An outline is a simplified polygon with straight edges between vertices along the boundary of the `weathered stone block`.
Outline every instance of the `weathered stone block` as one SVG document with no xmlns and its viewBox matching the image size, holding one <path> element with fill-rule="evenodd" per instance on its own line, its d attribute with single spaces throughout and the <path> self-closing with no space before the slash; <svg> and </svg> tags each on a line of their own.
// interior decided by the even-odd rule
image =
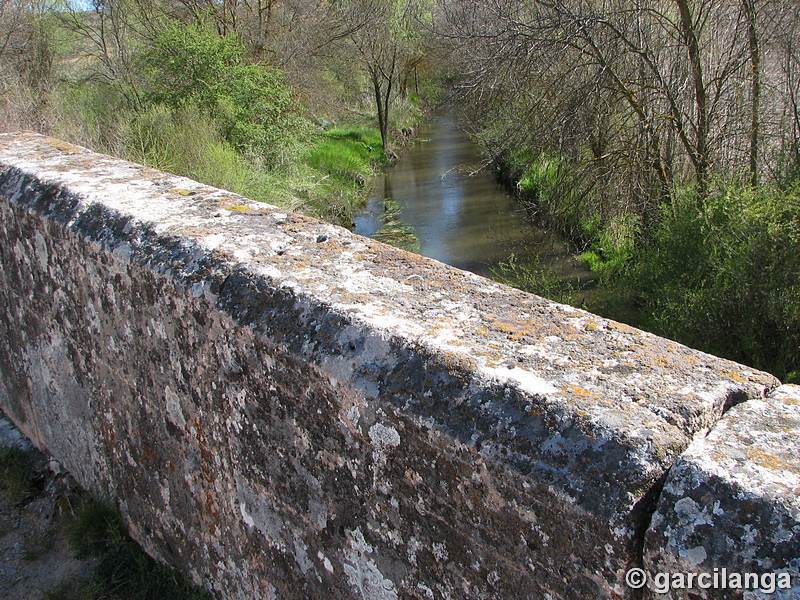
<svg viewBox="0 0 800 600">
<path fill-rule="evenodd" d="M 65 463 L 83 484 L 119 500 L 135 537 L 155 556 L 184 568 L 221 598 L 607 598 L 628 596 L 623 577 L 628 566 L 640 564 L 643 535 L 665 474 L 695 436 L 709 430 L 729 406 L 764 394 L 779 384 L 773 377 L 564 305 L 557 304 L 356 235 L 347 230 L 35 134 L 0 135 L 0 405 L 30 437 Z"/>
<path fill-rule="evenodd" d="M 652 594 L 658 598 L 741 598 L 746 582 L 739 574 L 749 573 L 758 576 L 757 590 L 750 589 L 747 597 L 760 597 L 760 592 L 775 587 L 773 598 L 800 598 L 800 459 L 800 386 L 785 385 L 777 389 L 767 399 L 750 401 L 732 408 L 707 435 L 694 441 L 671 469 L 646 537 L 644 563 L 649 573 L 709 573 L 704 581 L 711 586 L 704 590 L 696 582 L 691 589 L 676 589 L 667 594 Z M 769 577 L 774 573 L 784 573 L 783 580 L 791 585 L 788 589 L 778 589 L 781 579 Z"/>
</svg>

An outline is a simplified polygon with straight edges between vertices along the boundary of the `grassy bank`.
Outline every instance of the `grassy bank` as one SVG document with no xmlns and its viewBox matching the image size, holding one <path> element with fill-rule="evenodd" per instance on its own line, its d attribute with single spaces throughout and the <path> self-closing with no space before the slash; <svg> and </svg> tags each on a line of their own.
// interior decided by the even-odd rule
<svg viewBox="0 0 800 600">
<path fill-rule="evenodd" d="M 388 146 L 382 141 L 363 67 L 356 61 L 332 60 L 289 72 L 255 56 L 253 46 L 243 34 L 223 35 L 203 18 L 189 24 L 161 16 L 154 22 L 143 21 L 144 16 L 128 7 L 124 13 L 101 11 L 44 13 L 31 26 L 42 46 L 35 65 L 27 54 L 20 54 L 16 70 L 26 76 L 12 76 L 15 65 L 0 66 L 0 105 L 7 109 L 0 119 L 0 129 L 34 129 L 87 147 L 234 192 L 346 226 L 352 226 L 353 214 L 364 204 L 366 183 L 386 164 L 409 131 L 422 117 L 422 102 L 413 94 L 395 94 L 391 97 Z M 345 43 L 336 51 L 345 54 L 349 47 Z"/>
</svg>

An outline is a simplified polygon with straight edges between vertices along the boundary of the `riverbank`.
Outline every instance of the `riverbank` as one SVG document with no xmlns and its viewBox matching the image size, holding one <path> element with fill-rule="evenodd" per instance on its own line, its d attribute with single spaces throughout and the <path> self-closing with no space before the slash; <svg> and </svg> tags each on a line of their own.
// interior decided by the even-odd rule
<svg viewBox="0 0 800 600">
<path fill-rule="evenodd" d="M 710 353 L 768 371 L 787 383 L 800 383 L 800 211 L 800 188 L 769 185 L 751 186 L 732 176 L 711 181 L 702 192 L 695 187 L 678 188 L 669 202 L 662 201 L 647 219 L 632 208 L 603 212 L 601 205 L 565 169 L 565 162 L 546 157 L 526 160 L 524 152 L 516 151 L 495 159 L 500 180 L 513 193 L 531 220 L 543 222 L 571 240 L 583 265 L 591 272 L 596 285 L 586 294 L 577 294 L 562 282 L 554 283 L 548 270 L 516 265 L 503 269 L 505 283 L 530 291 L 571 303 L 606 317 L 618 320 Z"/>
</svg>

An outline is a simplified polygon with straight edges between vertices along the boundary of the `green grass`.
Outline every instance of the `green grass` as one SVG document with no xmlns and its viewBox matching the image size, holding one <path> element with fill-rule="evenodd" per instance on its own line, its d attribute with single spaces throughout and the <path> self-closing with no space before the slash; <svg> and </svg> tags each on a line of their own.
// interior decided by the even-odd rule
<svg viewBox="0 0 800 600">
<path fill-rule="evenodd" d="M 0 451 L 0 488 L 5 489 L 13 502 L 21 502 L 34 492 L 35 475 L 36 471 L 35 466 L 37 457 L 35 451 L 25 451 L 15 447 L 2 447 Z"/>
<path fill-rule="evenodd" d="M 209 600 L 210 596 L 204 591 L 192 585 L 185 576 L 149 557 L 127 534 L 119 511 L 108 503 L 87 496 L 80 499 L 73 515 L 65 518 L 64 531 L 79 557 L 98 557 L 98 565 L 90 585 L 84 590 L 87 595 L 76 597 L 56 594 L 70 593 L 69 589 L 55 589 L 46 600 L 140 600 Z"/>
<path fill-rule="evenodd" d="M 374 170 L 386 162 L 379 133 L 377 129 L 361 125 L 349 125 L 329 129 L 322 135 L 320 141 L 307 152 L 305 162 L 311 167 L 324 173 L 362 187 L 373 174 Z"/>
</svg>

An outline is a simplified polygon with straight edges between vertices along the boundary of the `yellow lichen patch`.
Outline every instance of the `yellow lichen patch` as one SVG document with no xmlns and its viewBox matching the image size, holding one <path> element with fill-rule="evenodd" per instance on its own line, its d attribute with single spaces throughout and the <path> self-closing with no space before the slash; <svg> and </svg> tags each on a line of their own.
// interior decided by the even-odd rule
<svg viewBox="0 0 800 600">
<path fill-rule="evenodd" d="M 491 324 L 497 331 L 508 334 L 514 334 L 519 331 L 518 327 L 506 322 L 496 321 Z"/>
<path fill-rule="evenodd" d="M 745 383 L 745 380 L 740 374 L 730 370 L 723 370 L 719 372 L 720 376 L 731 379 L 738 383 Z"/>
<path fill-rule="evenodd" d="M 184 196 L 187 196 L 194 193 L 190 191 L 185 189 L 179 188 L 174 188 L 169 190 L 168 189 L 168 193 L 173 194 Z"/>
<path fill-rule="evenodd" d="M 623 323 L 615 322 L 611 321 L 608 326 L 611 329 L 615 329 L 627 333 L 637 334 L 641 331 Z"/>
<path fill-rule="evenodd" d="M 586 328 L 587 330 L 592 331 L 596 331 L 600 329 L 596 322 L 592 321 L 588 323 L 587 322 Z"/>
<path fill-rule="evenodd" d="M 656 347 L 649 346 L 642 351 L 643 357 L 651 366 L 659 367 L 663 369 L 678 370 L 688 367 L 694 367 L 700 360 L 688 353 L 664 353 Z"/>
<path fill-rule="evenodd" d="M 769 454 L 759 449 L 751 449 L 747 454 L 748 460 L 768 469 L 775 471 L 788 471 L 794 473 L 798 473 L 798 462 L 792 457 L 787 460 L 786 457 Z"/>
<path fill-rule="evenodd" d="M 565 334 L 562 336 L 564 340 L 571 340 L 569 341 L 584 339 L 585 336 L 582 334 L 569 333 L 571 334 Z"/>
<path fill-rule="evenodd" d="M 525 321 L 517 320 L 495 320 L 491 321 L 490 326 L 493 330 L 507 335 L 509 340 L 514 342 L 518 342 L 524 338 L 532 336 L 542 330 L 542 323 L 531 319 Z M 484 334 L 489 333 L 485 329 L 479 330 Z"/>
<path fill-rule="evenodd" d="M 567 392 L 571 395 L 580 397 L 591 398 L 599 398 L 600 396 L 590 391 L 580 387 L 572 385 L 568 385 L 561 388 L 566 392 Z"/>
<path fill-rule="evenodd" d="M 47 140 L 53 148 L 67 152 L 73 154 L 80 153 L 84 151 L 84 149 L 79 147 L 60 140 L 48 139 Z"/>
<path fill-rule="evenodd" d="M 230 211 L 243 212 L 248 212 L 252 211 L 252 208 L 248 206 L 242 205 L 233 205 L 235 206 L 226 207 L 226 209 Z"/>
</svg>

